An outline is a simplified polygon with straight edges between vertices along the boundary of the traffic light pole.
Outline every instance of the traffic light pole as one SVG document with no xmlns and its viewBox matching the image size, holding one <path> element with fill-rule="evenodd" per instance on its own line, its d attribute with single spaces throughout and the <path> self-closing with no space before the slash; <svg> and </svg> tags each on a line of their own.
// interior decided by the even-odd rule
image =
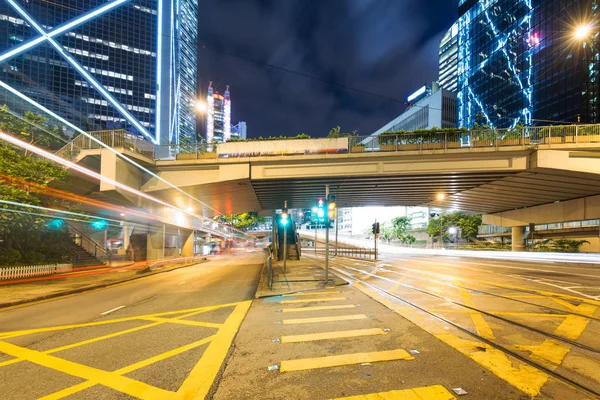
<svg viewBox="0 0 600 400">
<path fill-rule="evenodd" d="M 374 260 L 377 261 L 377 240 L 378 234 L 376 228 L 374 230 L 374 246 L 375 256 Z M 377 219 L 375 219 L 375 223 L 374 226 L 378 225 L 377 224 Z"/>
<path fill-rule="evenodd" d="M 329 223 L 328 206 L 327 206 L 326 210 L 325 219 L 326 230 L 325 235 L 325 279 L 326 285 L 329 281 Z M 328 201 L 329 197 L 329 185 L 326 185 L 326 199 L 327 199 L 325 204 L 328 205 Z"/>
<path fill-rule="evenodd" d="M 287 246 L 287 225 L 284 225 L 283 228 L 284 229 L 283 242 L 284 249 L 283 250 L 283 257 L 284 275 L 286 272 L 286 266 L 288 249 Z M 284 203 L 284 210 L 287 210 L 287 200 L 285 200 Z"/>
</svg>

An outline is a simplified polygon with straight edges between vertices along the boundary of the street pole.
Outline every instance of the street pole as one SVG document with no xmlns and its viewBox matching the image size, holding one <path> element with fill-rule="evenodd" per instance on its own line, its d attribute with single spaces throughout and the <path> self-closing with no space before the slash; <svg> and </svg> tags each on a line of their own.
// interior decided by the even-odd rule
<svg viewBox="0 0 600 400">
<path fill-rule="evenodd" d="M 315 229 L 315 235 L 314 246 L 315 256 L 317 253 L 317 240 L 318 224 L 318 220 L 313 227 L 314 231 Z"/>
<path fill-rule="evenodd" d="M 326 227 L 325 238 L 325 279 L 326 285 L 329 281 L 329 225 L 328 205 L 329 193 L 329 185 L 326 185 L 326 201 L 325 203 L 327 207 L 325 211 L 325 222 Z"/>
<path fill-rule="evenodd" d="M 335 218 L 336 222 L 335 231 L 335 255 L 337 258 L 338 252 L 338 235 L 339 219 L 337 211 L 338 211 L 336 207 L 335 212 Z"/>
<path fill-rule="evenodd" d="M 288 253 L 287 242 L 287 226 L 283 226 L 284 231 L 283 242 L 284 249 L 283 250 L 283 255 L 284 261 L 283 259 L 284 267 L 284 273 L 286 273 L 287 251 Z M 284 203 L 284 210 L 287 210 L 287 200 L 285 200 Z"/>
<path fill-rule="evenodd" d="M 165 255 L 166 235 L 166 227 L 163 223 L 162 241 L 162 258 L 164 261 Z"/>
<path fill-rule="evenodd" d="M 377 239 L 378 235 L 375 229 L 374 236 L 374 246 L 375 256 L 374 260 L 377 261 Z M 377 219 L 375 219 L 375 227 L 377 223 Z"/>
</svg>

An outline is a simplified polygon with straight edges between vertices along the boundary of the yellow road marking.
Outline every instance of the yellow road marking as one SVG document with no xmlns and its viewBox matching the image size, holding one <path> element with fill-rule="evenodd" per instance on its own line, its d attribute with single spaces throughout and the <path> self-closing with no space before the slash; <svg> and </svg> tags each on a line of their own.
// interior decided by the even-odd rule
<svg viewBox="0 0 600 400">
<path fill-rule="evenodd" d="M 475 342 L 461 339 L 455 335 L 439 330 L 440 334 L 433 331 L 438 325 L 430 326 L 424 323 L 424 319 L 411 308 L 400 306 L 382 296 L 378 293 L 363 285 L 355 282 L 353 286 L 370 297 L 408 319 L 423 329 L 431 333 L 437 338 L 472 359 L 492 372 L 499 377 L 520 390 L 533 397 L 538 395 L 542 386 L 547 382 L 548 375 L 537 369 L 527 365 L 522 365 L 517 368 L 513 366 L 506 354 L 483 343 Z"/>
<path fill-rule="evenodd" d="M 589 322 L 589 319 L 584 317 L 573 315 L 569 315 L 559 326 L 554 332 L 555 334 L 569 339 L 574 340 L 578 339 L 586 327 Z"/>
<path fill-rule="evenodd" d="M 552 298 L 553 301 L 565 307 L 570 310 L 582 315 L 589 316 L 593 316 L 598 309 L 598 306 L 583 303 L 578 305 L 574 305 L 564 300 L 560 299 Z"/>
<path fill-rule="evenodd" d="M 194 393 L 208 391 L 222 362 L 215 364 L 219 358 L 225 358 L 229 346 L 251 303 L 244 302 L 198 308 L 186 314 L 181 313 L 191 310 L 182 310 L 100 322 L 105 323 L 121 322 L 125 320 L 141 320 L 154 318 L 156 322 L 49 350 L 43 352 L 39 352 L 0 341 L 0 351 L 18 358 L 11 360 L 1 365 L 25 360 L 78 377 L 87 381 L 43 397 L 44 400 L 51 400 L 60 399 L 98 384 L 106 386 L 138 398 L 150 399 L 189 398 L 196 398 Z M 183 323 L 195 326 L 201 326 L 222 327 L 217 334 L 138 362 L 113 372 L 104 371 L 51 356 L 47 354 L 91 343 L 159 325 L 170 323 Z M 128 373 L 208 343 L 214 341 L 219 341 L 219 348 L 209 346 L 193 371 L 202 363 L 210 365 L 203 372 L 203 379 L 193 378 L 191 373 L 179 390 L 184 390 L 183 395 L 158 388 L 121 376 Z M 182 319 L 211 310 L 232 306 L 236 306 L 224 324 L 215 324 L 184 320 Z M 95 323 L 86 323 L 59 327 L 34 329 L 27 331 L 8 332 L 4 337 L 18 336 L 39 331 L 56 330 L 99 325 Z M 172 318 L 160 318 L 151 316 L 181 314 Z M 204 398 L 204 393 L 197 398 Z M 222 350 L 222 354 L 218 354 L 218 350 Z M 208 356 L 208 360 L 203 356 Z"/>
<path fill-rule="evenodd" d="M 360 395 L 334 399 L 335 400 L 456 400 L 456 397 L 440 385 L 401 390 L 397 390 L 364 395 Z"/>
<path fill-rule="evenodd" d="M 323 295 L 340 294 L 340 292 L 338 291 L 330 291 L 328 292 L 322 292 L 302 293 L 288 294 L 284 294 L 283 297 L 291 297 L 304 296 L 319 295 Z"/>
<path fill-rule="evenodd" d="M 236 334 L 251 305 L 251 301 L 245 301 L 238 304 L 223 325 L 215 339 L 213 339 L 200 360 L 194 367 L 177 392 L 178 396 L 187 399 L 204 399 L 211 387 L 227 355 Z"/>
<path fill-rule="evenodd" d="M 336 316 L 322 317 L 307 318 L 295 319 L 285 319 L 281 322 L 284 324 L 301 324 L 308 323 L 331 322 L 352 320 L 366 319 L 368 317 L 363 314 L 359 314 L 355 315 Z"/>
<path fill-rule="evenodd" d="M 284 304 L 291 304 L 298 303 L 315 302 L 334 301 L 338 301 L 347 300 L 347 298 L 345 297 L 332 297 L 330 298 L 322 298 L 308 299 L 288 300 L 283 300 L 279 303 Z"/>
<path fill-rule="evenodd" d="M 204 310 L 181 315 L 170 319 L 161 319 L 161 321 L 136 327 L 113 333 L 98 337 L 52 349 L 41 352 L 44 354 L 50 354 L 73 348 L 115 337 L 141 330 L 161 325 L 167 323 L 176 323 L 180 319 L 186 318 L 192 316 L 205 312 Z M 0 363 L 0 367 L 1 367 L 22 361 L 24 360 L 17 358 Z"/>
<path fill-rule="evenodd" d="M 495 337 L 493 332 L 483 317 L 481 313 L 470 309 L 470 316 L 479 334 L 483 337 L 490 340 L 494 340 Z M 464 304 L 470 307 L 476 307 L 472 299 L 468 290 L 461 288 L 460 287 L 459 292 L 463 300 Z M 457 282 L 457 285 L 460 285 L 460 282 Z"/>
<path fill-rule="evenodd" d="M 356 306 L 352 304 L 348 304 L 350 305 L 344 305 L 322 306 L 307 307 L 301 308 L 293 308 L 283 309 L 282 312 L 285 313 L 301 312 L 308 311 L 335 310 L 333 309 L 344 309 L 355 308 Z"/>
<path fill-rule="evenodd" d="M 123 375 L 171 357 L 201 346 L 213 340 L 217 336 L 215 335 L 200 340 L 147 359 L 112 372 L 115 374 Z M 68 396 L 96 385 L 96 383 L 91 381 L 87 381 L 65 389 L 41 398 L 38 400 L 54 400 L 61 399 Z M 175 393 L 170 392 L 174 398 L 175 397 Z"/>
<path fill-rule="evenodd" d="M 546 367 L 554 369 L 561 364 L 566 354 L 570 351 L 570 347 L 551 339 L 545 341 L 540 345 L 534 345 L 530 346 L 524 345 L 516 345 L 515 348 L 519 350 L 531 352 L 530 358 L 545 365 Z"/>
<path fill-rule="evenodd" d="M 280 368 L 281 372 L 288 372 L 332 367 L 359 364 L 369 362 L 377 362 L 397 360 L 412 360 L 413 358 L 404 350 L 399 349 L 395 350 L 364 353 L 360 353 L 332 356 L 282 361 Z"/>
<path fill-rule="evenodd" d="M 502 316 L 514 316 L 537 317 L 560 318 L 564 318 L 568 316 L 568 314 L 551 314 L 537 313 L 517 312 L 489 311 L 490 314 Z M 473 311 L 466 309 L 431 309 L 430 312 L 439 313 L 461 313 L 465 314 L 469 313 L 469 314 Z"/>
<path fill-rule="evenodd" d="M 156 317 L 141 317 L 138 319 L 144 320 L 160 322 L 165 322 L 170 323 L 187 325 L 201 327 L 205 327 L 214 328 L 218 329 L 222 327 L 222 324 L 213 323 L 188 320 L 178 319 L 179 320 L 173 319 L 168 319 Z"/>
<path fill-rule="evenodd" d="M 110 320 L 100 321 L 78 324 L 58 326 L 41 328 L 37 328 L 26 330 L 7 332 L 2 332 L 3 336 L 2 337 L 3 339 L 26 335 L 28 334 L 64 330 L 83 327 L 106 325 L 115 323 L 136 320 L 140 320 L 144 317 L 160 317 L 170 315 L 193 312 L 194 313 L 200 313 L 222 308 L 235 306 L 240 303 L 231 303 L 227 304 L 190 309 L 158 313 L 140 316 L 128 317 Z"/>
<path fill-rule="evenodd" d="M 323 340 L 358 337 L 363 336 L 386 335 L 387 333 L 380 328 L 374 328 L 370 329 L 364 329 L 344 331 L 328 332 L 301 335 L 281 336 L 281 343 L 292 343 L 312 341 Z"/>
<path fill-rule="evenodd" d="M 137 398 L 152 399 L 168 399 L 174 397 L 172 392 L 162 389 L 110 372 L 105 371 L 52 356 L 4 342 L 0 342 L 0 351 L 12 356 L 25 359 L 30 362 L 90 381 L 96 384 L 100 384 Z"/>
</svg>

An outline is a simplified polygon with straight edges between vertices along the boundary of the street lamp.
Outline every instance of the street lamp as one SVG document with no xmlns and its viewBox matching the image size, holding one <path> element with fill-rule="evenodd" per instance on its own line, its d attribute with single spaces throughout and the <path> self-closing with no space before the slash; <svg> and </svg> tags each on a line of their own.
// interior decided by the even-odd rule
<svg viewBox="0 0 600 400">
<path fill-rule="evenodd" d="M 200 113 L 205 113 L 207 110 L 207 105 L 205 102 L 201 101 L 197 101 L 195 104 L 196 111 Z"/>
<path fill-rule="evenodd" d="M 586 39 L 590 36 L 592 29 L 591 25 L 588 23 L 589 24 L 584 24 L 577 26 L 574 30 L 573 35 L 575 39 L 581 41 Z"/>
<path fill-rule="evenodd" d="M 445 193 L 437 193 L 436 195 L 436 199 L 440 201 L 444 200 L 446 197 Z"/>
</svg>

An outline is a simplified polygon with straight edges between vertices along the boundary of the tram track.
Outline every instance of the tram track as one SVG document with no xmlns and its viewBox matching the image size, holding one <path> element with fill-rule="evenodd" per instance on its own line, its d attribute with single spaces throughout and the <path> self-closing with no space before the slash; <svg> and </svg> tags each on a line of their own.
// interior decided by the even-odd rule
<svg viewBox="0 0 600 400">
<path fill-rule="evenodd" d="M 437 320 L 446 324 L 475 339 L 479 342 L 484 343 L 497 350 L 547 374 L 564 383 L 572 386 L 600 399 L 600 390 L 596 381 L 576 371 L 568 369 L 569 373 L 580 379 L 574 379 L 526 356 L 494 340 L 489 339 L 474 331 L 455 322 L 438 312 L 432 311 L 412 301 L 406 299 L 379 285 L 367 281 L 354 274 L 362 274 L 385 281 L 392 284 L 401 286 L 432 298 L 443 301 L 492 318 L 502 323 L 528 331 L 543 338 L 553 340 L 578 349 L 581 352 L 596 355 L 600 354 L 600 350 L 561 336 L 502 317 L 481 309 L 464 304 L 435 293 L 430 292 L 396 280 L 346 265 L 338 260 L 332 259 L 330 263 L 334 272 L 344 279 L 357 282 L 378 292 L 391 297 L 414 309 L 424 313 Z M 561 315 L 576 315 L 595 320 L 599 318 L 573 313 L 566 314 L 560 309 Z M 529 305 L 541 308 L 545 307 L 532 303 L 524 302 Z M 467 290 L 481 291 L 477 289 L 462 287 Z M 518 300 L 499 296 L 511 301 Z M 579 382 L 581 379 L 587 383 Z"/>
</svg>

